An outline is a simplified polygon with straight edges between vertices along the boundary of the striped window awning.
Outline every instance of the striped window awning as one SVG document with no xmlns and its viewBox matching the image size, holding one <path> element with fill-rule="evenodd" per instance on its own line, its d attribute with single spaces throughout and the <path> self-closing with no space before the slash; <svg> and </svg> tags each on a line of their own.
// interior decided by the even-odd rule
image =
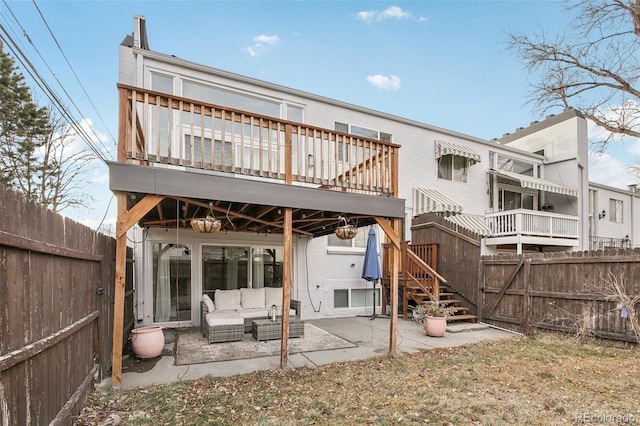
<svg viewBox="0 0 640 426">
<path fill-rule="evenodd" d="M 426 213 L 445 213 L 449 215 L 457 214 L 462 212 L 462 206 L 439 192 L 435 190 L 422 188 L 413 188 L 413 202 L 414 216 Z"/>
<path fill-rule="evenodd" d="M 481 156 L 469 148 L 462 146 L 439 140 L 436 140 L 436 160 L 445 155 L 454 155 L 462 157 L 469 159 L 469 165 L 473 165 L 477 163 L 481 162 Z"/>
<path fill-rule="evenodd" d="M 466 229 L 482 236 L 490 236 L 494 233 L 492 231 L 486 224 L 485 218 L 483 216 L 479 216 L 466 214 L 459 214 L 457 215 L 445 217 L 445 221 L 446 220 L 457 225 L 462 228 Z"/>
<path fill-rule="evenodd" d="M 523 175 L 515 173 L 490 169 L 490 173 L 502 178 L 518 183 L 521 187 L 553 193 L 561 194 L 574 197 L 578 197 L 578 191 L 573 189 L 569 188 L 535 177 Z"/>
</svg>

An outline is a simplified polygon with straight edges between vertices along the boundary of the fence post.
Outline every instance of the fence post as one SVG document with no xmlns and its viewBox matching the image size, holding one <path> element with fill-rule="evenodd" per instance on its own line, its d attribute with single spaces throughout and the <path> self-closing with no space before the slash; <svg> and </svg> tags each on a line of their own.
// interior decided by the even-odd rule
<svg viewBox="0 0 640 426">
<path fill-rule="evenodd" d="M 478 289 L 477 310 L 476 314 L 478 322 L 481 322 L 483 318 L 483 312 L 485 307 L 485 303 L 484 290 L 485 286 L 484 279 L 485 279 L 484 272 L 484 265 L 482 257 L 481 258 L 478 265 Z"/>
<path fill-rule="evenodd" d="M 523 317 L 521 326 L 523 327 L 523 332 L 528 332 L 524 328 L 529 327 L 529 322 L 532 317 L 531 308 L 531 301 L 530 297 L 531 289 L 531 259 L 527 258 L 524 263 L 523 278 L 524 291 L 523 298 Z"/>
</svg>

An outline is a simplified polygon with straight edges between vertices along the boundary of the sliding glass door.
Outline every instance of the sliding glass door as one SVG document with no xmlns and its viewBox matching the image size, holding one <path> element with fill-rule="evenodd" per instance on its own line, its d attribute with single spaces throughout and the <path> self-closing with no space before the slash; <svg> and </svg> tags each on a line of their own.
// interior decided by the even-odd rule
<svg viewBox="0 0 640 426">
<path fill-rule="evenodd" d="M 225 290 L 243 288 L 282 287 L 282 270 L 283 248 L 260 248 L 225 246 L 202 245 L 202 291 L 213 298 L 213 293 L 218 289 Z"/>
<path fill-rule="evenodd" d="M 153 243 L 153 314 L 154 322 L 159 323 L 164 322 L 191 321 L 191 246 L 183 244 Z"/>
</svg>

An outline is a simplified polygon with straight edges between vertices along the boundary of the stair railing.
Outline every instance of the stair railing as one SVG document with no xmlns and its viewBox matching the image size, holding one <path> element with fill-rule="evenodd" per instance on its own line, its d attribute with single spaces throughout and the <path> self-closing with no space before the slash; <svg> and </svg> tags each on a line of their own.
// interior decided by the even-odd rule
<svg viewBox="0 0 640 426">
<path fill-rule="evenodd" d="M 440 283 L 445 283 L 448 281 L 439 274 L 410 249 L 408 244 L 402 246 L 403 266 L 404 277 L 414 284 L 434 301 L 439 301 L 440 295 Z M 429 289 L 424 283 L 428 281 L 432 283 Z"/>
</svg>

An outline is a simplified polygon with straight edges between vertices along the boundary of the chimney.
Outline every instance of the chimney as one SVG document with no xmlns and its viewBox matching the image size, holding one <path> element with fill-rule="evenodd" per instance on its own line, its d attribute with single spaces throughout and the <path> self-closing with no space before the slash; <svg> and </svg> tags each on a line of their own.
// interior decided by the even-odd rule
<svg viewBox="0 0 640 426">
<path fill-rule="evenodd" d="M 134 47 L 149 50 L 146 28 L 146 21 L 144 16 L 140 15 L 134 15 Z"/>
<path fill-rule="evenodd" d="M 638 187 L 639 184 L 629 184 L 631 185 L 627 185 L 628 189 L 631 193 L 635 193 L 637 192 L 639 188 Z"/>
</svg>

